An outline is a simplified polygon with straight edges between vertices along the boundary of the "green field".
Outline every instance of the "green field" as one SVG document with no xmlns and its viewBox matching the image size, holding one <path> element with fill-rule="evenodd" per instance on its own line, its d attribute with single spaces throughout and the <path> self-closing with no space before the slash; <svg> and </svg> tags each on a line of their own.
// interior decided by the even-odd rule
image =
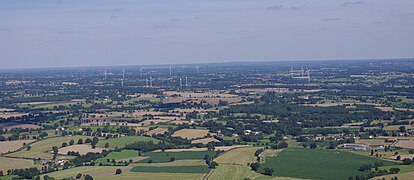
<svg viewBox="0 0 414 180">
<path fill-rule="evenodd" d="M 152 172 L 156 173 L 160 172 L 173 173 L 206 173 L 210 171 L 210 170 L 207 165 L 202 165 L 200 166 L 165 166 L 161 167 L 157 166 L 137 166 L 131 169 L 132 172 Z"/>
<path fill-rule="evenodd" d="M 210 155 L 212 157 L 214 156 L 216 152 L 206 151 L 203 151 L 199 152 L 151 152 L 143 153 L 142 156 L 149 157 L 145 159 L 138 162 L 141 163 L 146 163 L 150 160 L 152 160 L 152 163 L 156 163 L 169 162 L 174 156 L 175 160 L 201 159 L 203 159 L 206 154 Z"/>
<path fill-rule="evenodd" d="M 267 157 L 262 165 L 261 170 L 266 167 L 273 168 L 274 170 L 273 176 L 278 176 L 311 179 L 346 179 L 350 176 L 361 175 L 367 175 L 367 172 L 358 171 L 358 168 L 365 163 L 372 163 L 380 161 L 384 163 L 384 165 L 393 165 L 392 162 L 377 159 L 365 156 L 353 154 L 349 152 L 317 149 L 285 149 L 276 156 L 274 157 Z"/>
<path fill-rule="evenodd" d="M 121 160 L 125 160 L 127 161 L 131 158 L 138 157 L 138 151 L 132 150 L 122 150 L 124 151 L 116 152 L 112 152 L 109 154 L 104 158 L 100 158 L 96 160 L 96 163 L 103 163 L 103 164 L 107 163 L 107 159 L 111 160 L 114 159 L 117 161 Z"/>
<path fill-rule="evenodd" d="M 99 141 L 97 145 L 99 147 L 104 147 L 105 145 L 105 143 L 109 143 L 109 148 L 114 149 L 115 147 L 120 148 L 126 147 L 124 146 L 127 144 L 129 144 L 134 142 L 147 141 L 154 141 L 152 142 L 157 143 L 160 141 L 156 139 L 151 137 L 141 136 L 124 136 L 126 137 L 112 138 L 108 139 Z"/>
</svg>

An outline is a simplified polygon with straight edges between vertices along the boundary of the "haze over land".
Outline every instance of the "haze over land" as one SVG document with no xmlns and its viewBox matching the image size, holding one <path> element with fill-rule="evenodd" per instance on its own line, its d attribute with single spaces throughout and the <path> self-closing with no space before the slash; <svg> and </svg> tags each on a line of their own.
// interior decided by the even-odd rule
<svg viewBox="0 0 414 180">
<path fill-rule="evenodd" d="M 209 0 L 203 1 L 187 1 L 179 0 L 173 1 L 143 0 L 139 1 L 121 0 L 35 0 L 2 0 L 0 4 L 0 68 L 26 68 L 37 67 L 131 65 L 144 64 L 227 62 L 232 61 L 258 61 L 324 59 L 356 59 L 414 57 L 412 49 L 414 26 L 414 0 L 366 0 L 356 1 L 334 0 L 283 0 L 241 1 L 232 0 L 218 1 Z"/>
</svg>

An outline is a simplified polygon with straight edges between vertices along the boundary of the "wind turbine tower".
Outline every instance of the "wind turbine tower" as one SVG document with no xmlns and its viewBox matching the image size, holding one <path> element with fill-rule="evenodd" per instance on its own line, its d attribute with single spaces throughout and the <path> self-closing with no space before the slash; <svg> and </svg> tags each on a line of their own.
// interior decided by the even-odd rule
<svg viewBox="0 0 414 180">
<path fill-rule="evenodd" d="M 121 87 L 125 86 L 124 85 L 124 79 L 122 77 L 121 82 Z"/>
<path fill-rule="evenodd" d="M 197 64 L 196 69 L 198 75 L 199 73 L 199 66 Z"/>
<path fill-rule="evenodd" d="M 151 76 L 150 77 L 150 81 L 149 79 L 150 83 L 150 87 L 152 87 L 153 80 Z"/>
<path fill-rule="evenodd" d="M 312 70 L 308 69 L 307 68 L 307 73 L 308 81 L 312 80 L 311 79 L 310 72 Z"/>
<path fill-rule="evenodd" d="M 185 86 L 188 86 L 188 77 L 185 77 Z"/>
<path fill-rule="evenodd" d="M 291 73 L 291 77 L 295 76 L 294 75 L 294 70 L 292 66 L 290 72 Z"/>
<path fill-rule="evenodd" d="M 107 70 L 105 68 L 104 77 L 105 81 L 107 78 Z"/>
<path fill-rule="evenodd" d="M 301 75 L 303 78 L 304 74 L 304 68 L 302 66 L 301 71 Z"/>
<path fill-rule="evenodd" d="M 141 66 L 140 71 L 140 76 L 143 76 L 143 68 Z"/>
<path fill-rule="evenodd" d="M 169 70 L 169 75 L 172 76 L 172 67 L 170 65 Z"/>
<path fill-rule="evenodd" d="M 125 71 L 123 67 L 122 75 L 122 79 L 125 79 Z"/>
<path fill-rule="evenodd" d="M 180 80 L 180 87 L 182 87 L 182 78 L 178 79 Z"/>
<path fill-rule="evenodd" d="M 148 87 L 148 78 L 146 78 L 146 83 L 145 87 Z"/>
</svg>

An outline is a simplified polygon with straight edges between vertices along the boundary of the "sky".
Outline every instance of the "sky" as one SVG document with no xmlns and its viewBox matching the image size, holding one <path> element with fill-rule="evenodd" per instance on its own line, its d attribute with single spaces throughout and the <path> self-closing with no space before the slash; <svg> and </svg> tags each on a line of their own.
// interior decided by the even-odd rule
<svg viewBox="0 0 414 180">
<path fill-rule="evenodd" d="M 360 59 L 405 58 L 414 57 L 414 0 L 408 0 L 199 0 L 0 0 L 0 68 L 72 67 L 85 66 L 106 66 L 224 62 L 261 61 Z"/>
</svg>

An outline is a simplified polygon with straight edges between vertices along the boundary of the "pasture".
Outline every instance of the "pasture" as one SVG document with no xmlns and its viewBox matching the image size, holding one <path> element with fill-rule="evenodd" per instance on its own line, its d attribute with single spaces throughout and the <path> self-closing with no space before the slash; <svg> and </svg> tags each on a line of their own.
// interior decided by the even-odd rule
<svg viewBox="0 0 414 180">
<path fill-rule="evenodd" d="M 131 169 L 132 172 L 150 172 L 157 173 L 161 172 L 174 173 L 208 173 L 210 170 L 207 165 L 199 165 L 197 166 L 137 166 Z"/>
<path fill-rule="evenodd" d="M 78 139 L 83 139 L 83 142 L 86 138 L 90 138 L 92 137 L 84 136 L 71 136 L 69 137 L 58 137 L 50 138 L 35 142 L 36 143 L 30 144 L 31 148 L 29 151 L 25 149 L 24 149 L 20 151 L 9 154 L 8 156 L 14 157 L 35 158 L 48 159 L 52 159 L 53 156 L 51 152 L 53 146 L 60 147 L 61 147 L 62 143 L 64 142 L 69 143 L 70 140 L 74 140 L 76 144 Z"/>
<path fill-rule="evenodd" d="M 147 141 L 154 141 L 152 142 L 157 143 L 160 141 L 156 139 L 151 137 L 143 136 L 123 136 L 125 137 L 112 138 L 98 141 L 97 147 L 104 147 L 106 143 L 109 143 L 109 147 L 110 149 L 114 149 L 115 147 L 120 148 L 126 147 L 124 146 L 127 144 L 129 144 L 134 142 Z"/>
<path fill-rule="evenodd" d="M 84 155 L 90 152 L 99 153 L 101 153 L 104 148 L 101 148 L 97 147 L 94 149 L 91 148 L 93 147 L 89 144 L 76 144 L 74 145 L 73 145 L 65 147 L 59 149 L 59 154 L 68 155 L 66 154 L 70 151 L 79 152 L 80 155 Z"/>
<path fill-rule="evenodd" d="M 152 161 L 152 163 L 157 163 L 170 162 L 172 157 L 176 159 L 174 160 L 189 160 L 196 159 L 203 160 L 205 155 L 210 155 L 208 156 L 213 157 L 216 153 L 217 152 L 209 151 L 204 151 L 196 152 L 198 151 L 194 152 L 151 152 L 143 153 L 142 156 L 147 157 L 149 157 L 137 162 L 142 163 L 146 163 L 150 161 Z"/>
<path fill-rule="evenodd" d="M 266 167 L 275 169 L 274 170 L 273 176 L 291 177 L 309 179 L 346 179 L 350 176 L 361 175 L 367 175 L 367 172 L 358 171 L 358 169 L 361 164 L 372 163 L 380 161 L 384 163 L 384 165 L 393 165 L 393 163 L 391 162 L 355 154 L 349 152 L 317 149 L 285 149 L 276 156 L 274 157 L 267 157 L 261 167 L 262 171 Z"/>
</svg>

